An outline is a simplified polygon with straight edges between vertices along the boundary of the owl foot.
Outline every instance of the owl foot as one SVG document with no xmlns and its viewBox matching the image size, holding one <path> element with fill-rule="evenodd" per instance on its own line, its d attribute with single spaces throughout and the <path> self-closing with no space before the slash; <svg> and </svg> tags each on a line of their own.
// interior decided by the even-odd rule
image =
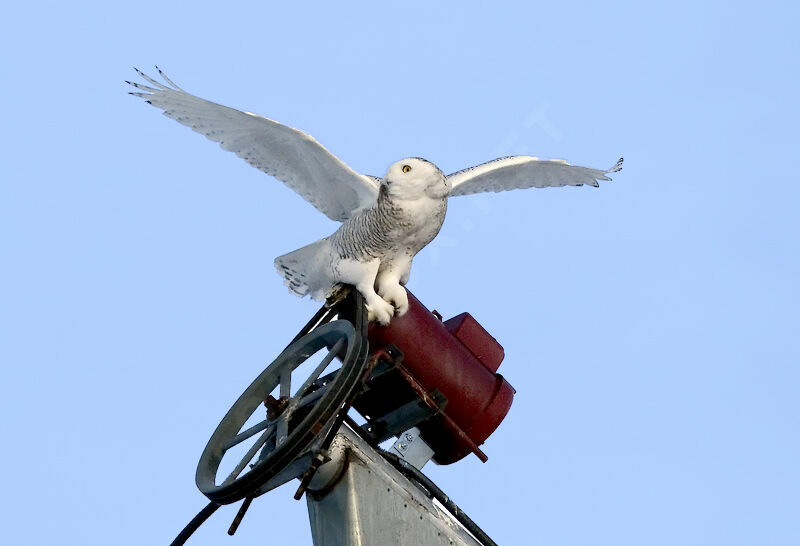
<svg viewBox="0 0 800 546">
<path fill-rule="evenodd" d="M 384 300 L 393 306 L 398 317 L 403 315 L 407 312 L 409 307 L 408 298 L 406 291 L 403 287 L 398 284 L 386 286 L 381 286 L 378 293 Z"/>
<path fill-rule="evenodd" d="M 373 293 L 373 297 L 367 299 L 366 306 L 369 321 L 376 321 L 384 326 L 388 325 L 395 311 L 394 307 L 376 294 Z"/>
</svg>

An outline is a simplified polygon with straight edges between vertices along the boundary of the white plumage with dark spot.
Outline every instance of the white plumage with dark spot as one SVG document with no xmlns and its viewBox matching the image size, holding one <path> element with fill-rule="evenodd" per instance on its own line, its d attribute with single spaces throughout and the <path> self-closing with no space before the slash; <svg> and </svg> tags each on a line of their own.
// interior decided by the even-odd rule
<svg viewBox="0 0 800 546">
<path fill-rule="evenodd" d="M 622 158 L 608 171 L 570 165 L 564 160 L 541 160 L 535 157 L 517 156 L 502 158 L 447 175 L 432 163 L 422 158 L 407 158 L 392 164 L 382 179 L 357 173 L 329 152 L 308 134 L 266 118 L 220 105 L 197 97 L 182 90 L 156 67 L 164 82 L 160 82 L 136 70 L 150 85 L 127 82 L 137 89 L 132 94 L 161 109 L 165 115 L 219 143 L 222 148 L 235 153 L 251 165 L 280 180 L 341 226 L 332 235 L 275 259 L 276 267 L 293 293 L 319 300 L 326 298 L 338 284 L 352 284 L 364 295 L 370 318 L 384 324 L 406 312 L 408 304 L 405 288 L 414 256 L 437 235 L 444 221 L 448 198 L 452 196 L 535 187 L 598 185 L 598 180 L 610 180 L 607 174 L 621 170 Z"/>
</svg>

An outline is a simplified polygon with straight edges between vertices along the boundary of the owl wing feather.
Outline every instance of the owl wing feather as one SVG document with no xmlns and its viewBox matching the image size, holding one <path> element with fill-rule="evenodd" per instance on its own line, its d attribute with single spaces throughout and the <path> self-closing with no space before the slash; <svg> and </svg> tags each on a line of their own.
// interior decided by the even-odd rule
<svg viewBox="0 0 800 546">
<path fill-rule="evenodd" d="M 244 112 L 202 99 L 184 91 L 172 82 L 161 70 L 156 67 L 165 83 L 158 82 L 137 69 L 133 69 L 152 86 L 127 81 L 138 91 L 130 93 L 163 110 L 165 115 L 218 143 L 224 149 L 233 152 L 251 165 L 282 181 L 332 220 L 343 221 L 351 216 L 354 211 L 375 202 L 379 188 L 374 178 L 357 173 L 327 150 L 308 134 L 277 122 L 248 112 Z"/>
<path fill-rule="evenodd" d="M 601 170 L 572 165 L 563 160 L 541 160 L 535 157 L 523 156 L 512 156 L 494 160 L 448 175 L 447 179 L 451 186 L 451 196 L 465 195 L 483 192 L 496 192 L 534 187 L 580 186 L 585 184 L 598 187 L 598 180 L 611 180 L 607 174 L 621 170 L 623 159 L 619 159 L 614 166 L 607 170 Z"/>
</svg>

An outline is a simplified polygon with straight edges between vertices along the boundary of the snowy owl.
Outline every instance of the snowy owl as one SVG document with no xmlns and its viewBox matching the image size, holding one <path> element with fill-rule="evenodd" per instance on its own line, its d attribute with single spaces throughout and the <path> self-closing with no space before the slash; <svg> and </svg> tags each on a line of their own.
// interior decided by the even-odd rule
<svg viewBox="0 0 800 546">
<path fill-rule="evenodd" d="M 235 153 L 253 166 L 282 181 L 330 218 L 342 224 L 332 235 L 275 259 L 275 265 L 292 293 L 322 300 L 340 283 L 354 285 L 364 295 L 370 319 L 386 325 L 394 315 L 401 316 L 409 308 L 405 289 L 414 256 L 437 235 L 444 221 L 448 197 L 483 192 L 496 192 L 520 188 L 562 186 L 598 185 L 598 180 L 611 180 L 605 175 L 621 170 L 622 158 L 608 171 L 570 165 L 564 160 L 545 160 L 524 156 L 505 157 L 447 175 L 432 163 L 420 158 L 407 158 L 392 164 L 383 178 L 359 174 L 330 153 L 308 134 L 266 118 L 213 103 L 185 92 L 156 67 L 164 84 L 135 69 L 152 86 L 127 82 L 138 90 L 130 93 L 163 110 L 165 115 L 219 143 L 222 148 Z"/>
</svg>

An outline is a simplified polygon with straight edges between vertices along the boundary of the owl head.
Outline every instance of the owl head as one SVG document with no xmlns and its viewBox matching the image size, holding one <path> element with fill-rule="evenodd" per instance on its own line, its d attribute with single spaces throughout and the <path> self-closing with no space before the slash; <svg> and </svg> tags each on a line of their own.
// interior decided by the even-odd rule
<svg viewBox="0 0 800 546">
<path fill-rule="evenodd" d="M 424 159 L 414 157 L 404 159 L 393 164 L 389 168 L 381 183 L 382 188 L 387 192 L 390 197 L 401 199 L 418 199 L 425 196 L 434 199 L 441 199 L 447 197 L 451 188 L 443 172 L 432 163 Z"/>
</svg>

